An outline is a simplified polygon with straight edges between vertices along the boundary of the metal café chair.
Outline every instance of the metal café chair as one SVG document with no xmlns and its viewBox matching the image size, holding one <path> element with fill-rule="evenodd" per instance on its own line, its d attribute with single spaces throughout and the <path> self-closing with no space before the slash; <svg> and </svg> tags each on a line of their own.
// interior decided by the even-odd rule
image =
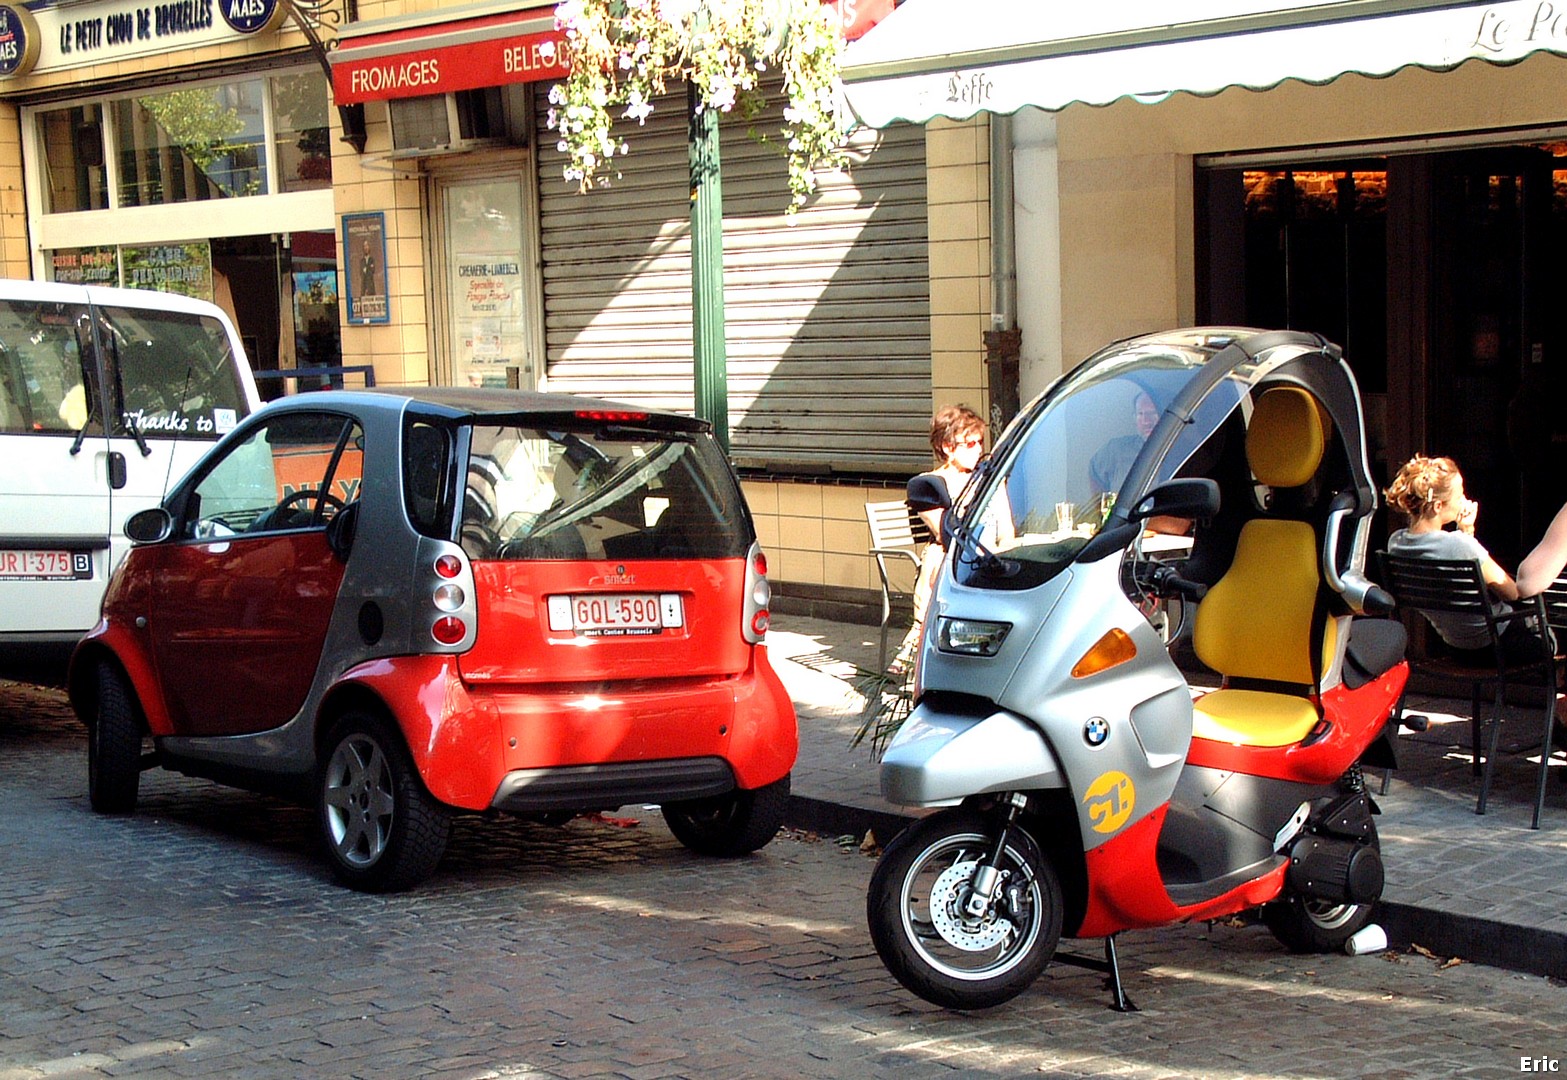
<svg viewBox="0 0 1567 1080">
<path fill-rule="evenodd" d="M 1510 622 L 1528 620 L 1544 635 L 1549 607 L 1544 596 L 1518 602 L 1507 611 L 1499 611 L 1492 602 L 1479 562 L 1472 560 L 1452 561 L 1397 555 L 1384 551 L 1376 553 L 1383 586 L 1392 594 L 1401 610 L 1422 613 L 1456 613 L 1483 619 L 1490 639 L 1492 662 L 1487 664 L 1445 656 L 1410 660 L 1412 669 L 1470 684 L 1471 701 L 1471 744 L 1475 771 L 1481 780 L 1475 813 L 1485 814 L 1499 738 L 1502 711 L 1509 681 L 1541 686 L 1545 700 L 1541 722 L 1541 757 L 1532 827 L 1537 830 L 1543 808 L 1555 710 L 1556 662 L 1553 649 L 1545 649 L 1541 659 L 1520 663 L 1509 663 L 1500 640 Z M 1482 692 L 1488 685 L 1494 690 L 1490 711 L 1482 717 Z M 1559 602 L 1563 619 L 1567 625 L 1567 588 L 1562 589 Z M 1486 735 L 1483 753 L 1481 744 L 1483 729 Z"/>
</svg>

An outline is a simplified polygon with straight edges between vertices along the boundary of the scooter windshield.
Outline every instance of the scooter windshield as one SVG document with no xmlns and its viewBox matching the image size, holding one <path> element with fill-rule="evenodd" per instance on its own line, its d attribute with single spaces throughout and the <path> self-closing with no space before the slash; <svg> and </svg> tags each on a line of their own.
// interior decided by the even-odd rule
<svg viewBox="0 0 1567 1080">
<path fill-rule="evenodd" d="M 1154 480 L 1167 478 L 1238 402 L 1245 386 L 1216 386 L 1165 452 L 1158 451 L 1159 439 L 1150 440 L 1166 411 L 1211 359 L 1234 338 L 1195 334 L 1124 342 L 1108 348 L 1060 379 L 1015 420 L 978 482 L 959 502 L 955 568 L 961 581 L 984 587 L 1021 590 L 1042 583 L 1067 566 L 1107 522 L 1119 500 L 1134 498 Z M 1146 460 L 1159 452 L 1160 462 Z"/>
</svg>

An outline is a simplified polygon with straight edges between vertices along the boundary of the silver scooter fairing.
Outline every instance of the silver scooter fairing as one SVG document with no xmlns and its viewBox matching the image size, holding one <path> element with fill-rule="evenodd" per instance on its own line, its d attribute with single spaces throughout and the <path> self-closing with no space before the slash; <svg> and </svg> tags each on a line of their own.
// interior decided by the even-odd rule
<svg viewBox="0 0 1567 1080">
<path fill-rule="evenodd" d="M 1006 593 L 968 588 L 946 579 L 927 620 L 928 632 L 919 677 L 922 697 L 882 757 L 882 793 L 895 804 L 925 807 L 956 804 L 969 795 L 1060 788 L 1087 793 L 1103 780 L 1103 794 L 1114 801 L 1133 793 L 1136 804 L 1107 806 L 1100 798 L 1085 798 L 1077 807 L 1084 837 L 1109 839 L 1102 826 L 1110 819 L 1118 829 L 1168 801 L 1178 777 L 1191 734 L 1191 695 L 1184 677 L 1170 658 L 1161 637 L 1122 592 L 1119 581 L 1121 550 L 1093 562 L 1076 565 L 1036 590 Z M 971 619 L 1011 624 L 996 656 L 982 657 L 945 653 L 936 642 L 942 619 Z M 1073 676 L 1074 666 L 1113 630 L 1124 633 L 1136 650 L 1135 657 L 1097 674 Z"/>
</svg>

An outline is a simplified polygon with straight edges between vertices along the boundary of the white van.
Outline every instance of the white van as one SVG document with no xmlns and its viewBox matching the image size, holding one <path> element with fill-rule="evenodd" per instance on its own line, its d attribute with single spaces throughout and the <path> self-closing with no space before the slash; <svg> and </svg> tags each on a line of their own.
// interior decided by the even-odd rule
<svg viewBox="0 0 1567 1080">
<path fill-rule="evenodd" d="M 0 669 L 16 677 L 55 678 L 78 638 L 95 624 L 110 572 L 129 545 L 121 526 L 132 513 L 157 504 L 165 491 L 216 440 L 259 405 L 255 383 L 234 327 L 222 310 L 210 303 L 164 293 L 29 281 L 0 281 Z"/>
</svg>

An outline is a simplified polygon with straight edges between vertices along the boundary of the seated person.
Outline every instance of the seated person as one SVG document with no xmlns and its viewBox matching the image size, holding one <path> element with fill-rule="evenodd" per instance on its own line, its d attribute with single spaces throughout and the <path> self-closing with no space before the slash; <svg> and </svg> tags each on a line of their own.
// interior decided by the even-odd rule
<svg viewBox="0 0 1567 1080">
<path fill-rule="evenodd" d="M 1541 593 L 1560 576 L 1567 565 L 1567 503 L 1556 514 L 1539 543 L 1520 563 L 1517 578 L 1517 587 L 1521 596 L 1529 597 Z"/>
<path fill-rule="evenodd" d="M 1390 506 L 1409 516 L 1410 525 L 1391 534 L 1386 549 L 1392 554 L 1442 560 L 1477 560 L 1480 564 L 1483 578 L 1493 594 L 1493 610 L 1501 615 L 1514 610 L 1504 601 L 1517 601 L 1520 592 L 1513 578 L 1494 559 L 1474 535 L 1479 505 L 1465 496 L 1462 474 L 1450 458 L 1429 458 L 1418 455 L 1405 464 L 1384 493 Z M 1483 617 L 1437 612 L 1426 616 L 1445 644 L 1464 652 L 1490 649 L 1490 634 Z M 1526 663 L 1541 659 L 1550 649 L 1525 619 L 1514 619 L 1502 626 L 1502 646 L 1508 663 Z"/>
<path fill-rule="evenodd" d="M 1091 458 L 1089 468 L 1092 491 L 1097 494 L 1118 492 L 1138 454 L 1156 426 L 1160 415 L 1157 405 L 1146 391 L 1140 391 L 1133 400 L 1133 418 L 1137 433 L 1118 436 L 1105 443 Z"/>
<path fill-rule="evenodd" d="M 1157 425 L 1160 415 L 1159 407 L 1147 391 L 1139 391 L 1133 399 L 1133 416 L 1136 432 L 1112 438 L 1099 448 L 1090 460 L 1089 467 L 1091 490 L 1097 496 L 1113 496 L 1119 491 L 1139 453 Z M 1189 534 L 1193 524 L 1190 520 L 1166 516 L 1157 516 L 1146 520 L 1145 525 L 1147 532 L 1178 536 Z M 1101 518 L 1107 515 L 1107 505 L 1101 500 Z"/>
</svg>

